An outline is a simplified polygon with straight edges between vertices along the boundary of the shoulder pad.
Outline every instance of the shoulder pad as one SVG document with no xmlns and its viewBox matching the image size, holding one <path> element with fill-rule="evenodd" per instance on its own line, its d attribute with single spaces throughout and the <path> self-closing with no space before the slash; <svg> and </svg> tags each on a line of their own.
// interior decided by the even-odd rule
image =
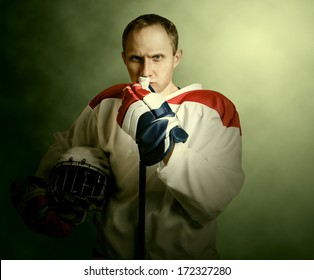
<svg viewBox="0 0 314 280">
<path fill-rule="evenodd" d="M 219 114 L 224 126 L 229 127 L 236 127 L 240 128 L 240 122 L 238 113 L 234 104 L 227 97 L 220 93 L 215 91 L 209 90 L 193 90 L 181 94 L 167 101 L 172 104 L 181 104 L 185 102 L 194 102 L 202 104 L 214 110 Z"/>
<path fill-rule="evenodd" d="M 121 98 L 123 90 L 128 84 L 117 84 L 119 85 L 115 85 L 106 89 L 101 92 L 90 101 L 89 105 L 92 109 L 96 107 L 97 105 L 101 103 L 101 101 L 107 98 Z"/>
</svg>

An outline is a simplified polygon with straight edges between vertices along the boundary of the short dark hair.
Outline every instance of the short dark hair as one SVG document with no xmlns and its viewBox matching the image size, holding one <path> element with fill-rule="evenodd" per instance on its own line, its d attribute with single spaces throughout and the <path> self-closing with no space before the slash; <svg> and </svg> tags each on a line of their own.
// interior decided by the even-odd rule
<svg viewBox="0 0 314 280">
<path fill-rule="evenodd" d="M 149 26 L 156 25 L 160 25 L 164 28 L 171 40 L 171 42 L 173 50 L 173 54 L 177 53 L 179 37 L 177 29 L 174 23 L 167 19 L 163 17 L 156 14 L 146 14 L 138 17 L 133 20 L 128 24 L 124 30 L 122 37 L 122 43 L 123 51 L 125 51 L 126 43 L 127 38 L 131 31 L 138 29 L 141 29 Z"/>
</svg>

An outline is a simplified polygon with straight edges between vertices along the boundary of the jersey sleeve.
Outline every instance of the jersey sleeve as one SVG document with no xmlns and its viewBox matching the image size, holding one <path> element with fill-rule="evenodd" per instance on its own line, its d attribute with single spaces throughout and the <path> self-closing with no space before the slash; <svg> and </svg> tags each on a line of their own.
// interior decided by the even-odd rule
<svg viewBox="0 0 314 280">
<path fill-rule="evenodd" d="M 54 166 L 58 161 L 63 154 L 69 149 L 74 146 L 93 146 L 94 143 L 97 143 L 97 138 L 96 127 L 91 124 L 93 124 L 94 112 L 88 105 L 80 115 L 71 126 L 70 126 L 68 130 L 54 133 L 54 139 L 53 143 L 49 146 L 46 152 L 43 156 L 37 170 L 36 175 L 37 176 L 45 180 L 48 180 L 50 172 Z"/>
<path fill-rule="evenodd" d="M 167 185 L 169 190 L 191 218 L 203 224 L 217 217 L 225 208 L 228 204 L 239 192 L 244 182 L 245 177 L 242 168 L 242 135 L 239 118 L 238 114 L 234 106 L 230 101 L 219 94 L 208 93 L 200 95 L 193 93 L 181 100 L 170 100 L 169 102 L 177 103 L 182 102 L 177 113 L 178 117 L 183 120 L 185 128 L 190 136 L 188 140 L 185 144 L 180 143 L 176 144 L 168 164 L 160 166 L 158 170 L 159 177 Z"/>
<path fill-rule="evenodd" d="M 78 146 L 99 147 L 98 121 L 99 123 L 98 114 L 100 105 L 103 100 L 113 98 L 121 98 L 122 89 L 128 84 L 119 84 L 114 86 L 113 86 L 106 89 L 101 92 L 91 100 L 78 117 L 69 128 L 67 131 L 57 132 L 54 135 L 54 140 L 42 158 L 36 173 L 36 176 L 48 180 L 50 172 L 63 153 L 72 147 Z"/>
</svg>

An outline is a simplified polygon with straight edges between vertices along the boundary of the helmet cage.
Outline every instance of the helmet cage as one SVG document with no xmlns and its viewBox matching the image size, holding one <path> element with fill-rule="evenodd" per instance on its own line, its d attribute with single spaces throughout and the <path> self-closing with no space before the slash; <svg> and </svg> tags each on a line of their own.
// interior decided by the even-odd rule
<svg viewBox="0 0 314 280">
<path fill-rule="evenodd" d="M 87 163 L 84 159 L 80 161 L 74 161 L 72 157 L 67 161 L 58 162 L 52 170 L 48 184 L 48 192 L 56 203 L 67 205 L 76 210 L 89 211 L 101 211 L 104 207 L 108 199 L 108 194 L 111 183 L 112 177 L 107 175 L 100 169 Z"/>
</svg>

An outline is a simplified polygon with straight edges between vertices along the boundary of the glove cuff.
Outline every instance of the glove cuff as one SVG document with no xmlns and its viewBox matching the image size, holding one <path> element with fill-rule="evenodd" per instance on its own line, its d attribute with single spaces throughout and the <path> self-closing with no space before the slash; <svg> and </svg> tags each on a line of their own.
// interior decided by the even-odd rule
<svg viewBox="0 0 314 280">
<path fill-rule="evenodd" d="M 182 127 L 176 126 L 171 128 L 170 132 L 167 132 L 168 124 L 169 123 L 167 119 L 158 119 L 142 133 L 137 140 L 139 150 L 140 158 L 144 165 L 148 166 L 153 165 L 163 160 L 169 153 L 172 150 L 175 143 L 184 142 L 188 139 L 188 135 Z"/>
</svg>

